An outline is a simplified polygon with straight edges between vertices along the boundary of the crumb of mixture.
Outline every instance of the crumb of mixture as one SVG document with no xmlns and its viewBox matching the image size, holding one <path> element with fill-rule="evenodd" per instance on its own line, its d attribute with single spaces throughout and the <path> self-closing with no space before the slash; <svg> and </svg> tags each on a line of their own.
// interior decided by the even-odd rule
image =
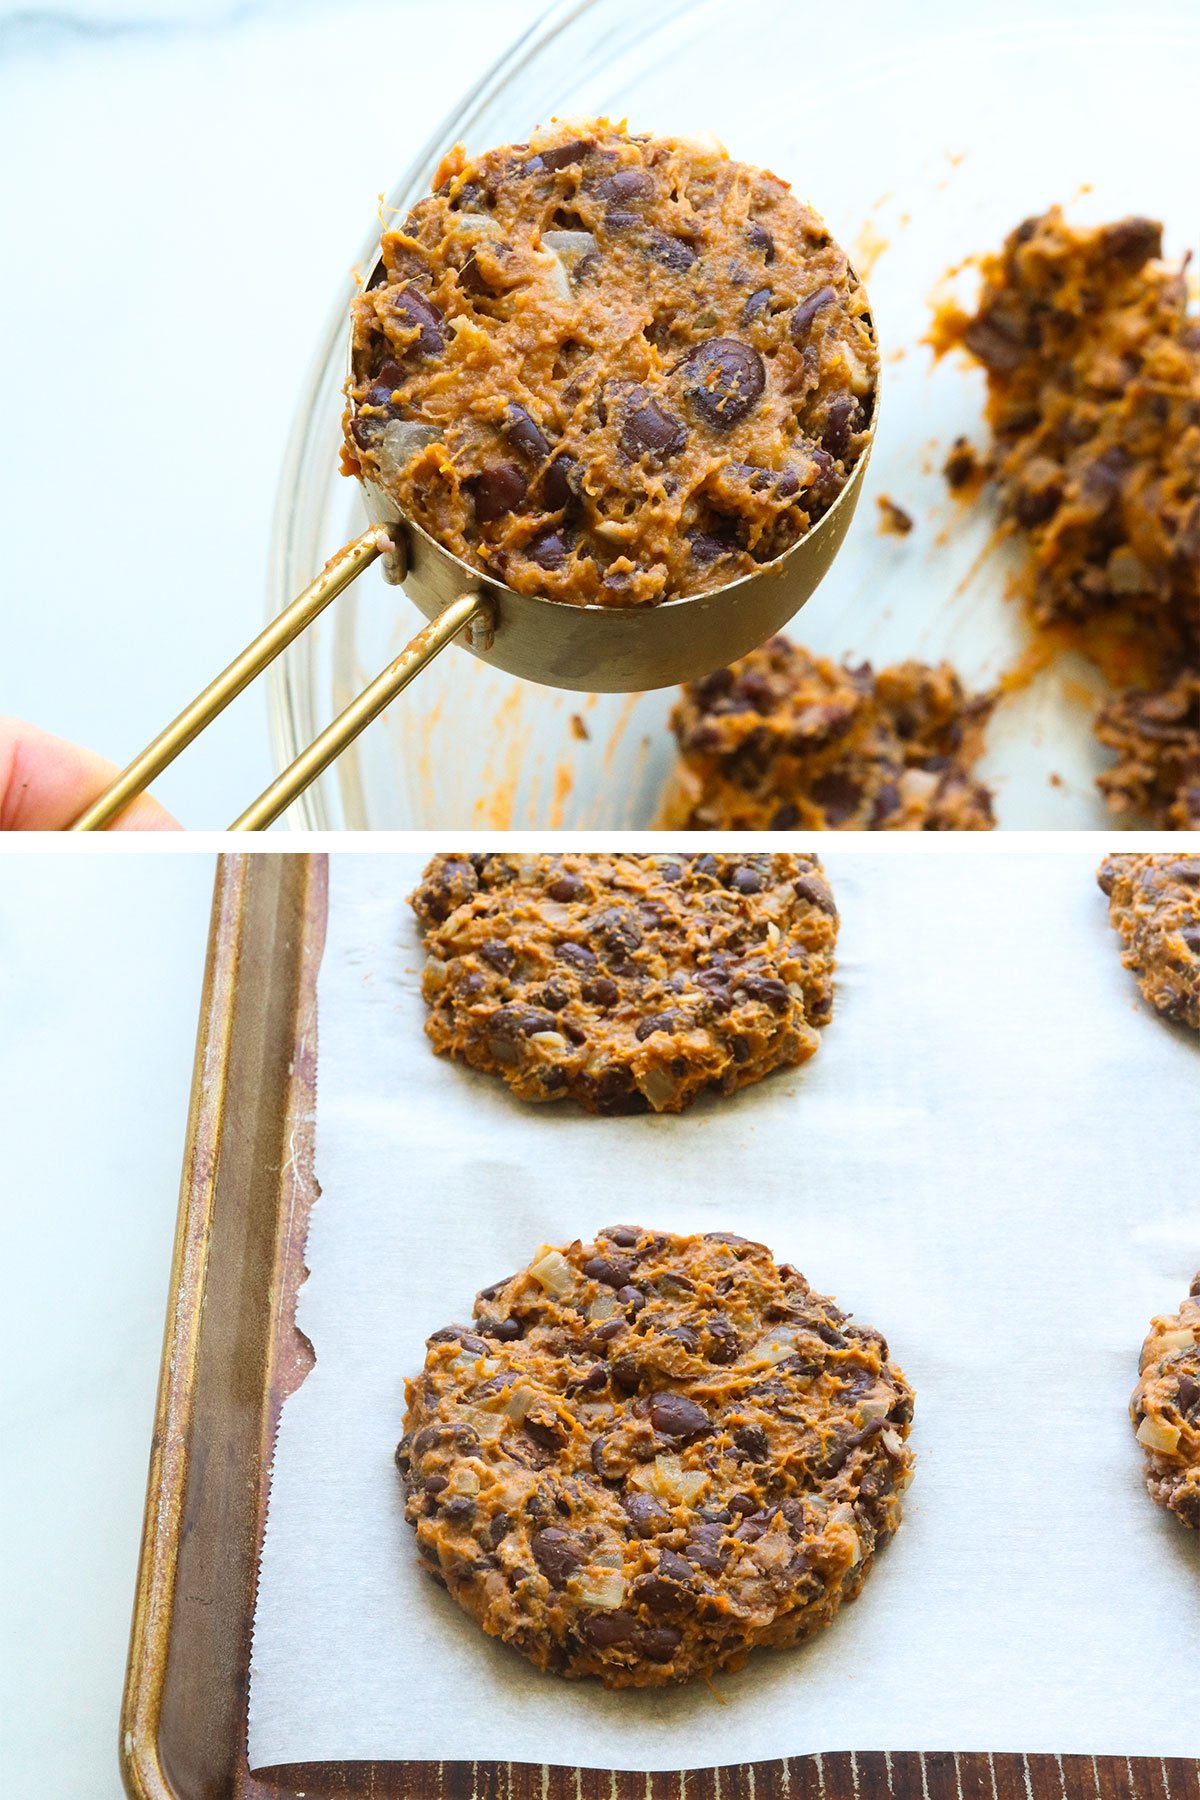
<svg viewBox="0 0 1200 1800">
<path fill-rule="evenodd" d="M 995 697 L 968 695 L 951 666 L 908 662 L 876 672 L 867 664 L 850 668 L 813 655 L 784 637 L 776 637 L 744 659 L 685 689 L 670 718 L 680 757 L 664 809 L 663 828 L 739 830 L 988 830 L 995 824 L 990 790 L 972 774 Z"/>
<path fill-rule="evenodd" d="M 987 415 L 994 439 L 987 461 L 1006 519 L 1025 536 L 1031 560 L 1030 601 L 1035 623 L 1103 629 L 1114 620 L 1133 632 L 1164 678 L 1200 659 L 1200 321 L 1189 311 L 1183 267 L 1162 260 L 1162 227 L 1153 219 L 1133 217 L 1095 228 L 1072 228 L 1057 207 L 1018 226 L 998 253 L 982 260 L 982 290 L 977 312 L 961 324 L 961 341 L 988 371 Z"/>
<path fill-rule="evenodd" d="M 914 520 L 910 514 L 885 495 L 878 495 L 877 504 L 881 516 L 878 528 L 881 534 L 903 536 L 910 534 L 914 526 Z"/>
</svg>

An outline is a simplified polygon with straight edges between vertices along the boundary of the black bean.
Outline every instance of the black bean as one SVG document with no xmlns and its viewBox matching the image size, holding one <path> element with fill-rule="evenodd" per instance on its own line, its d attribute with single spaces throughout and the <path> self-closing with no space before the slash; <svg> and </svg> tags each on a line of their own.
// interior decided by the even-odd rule
<svg viewBox="0 0 1200 1800">
<path fill-rule="evenodd" d="M 656 230 L 650 235 L 649 248 L 656 261 L 672 272 L 683 273 L 690 269 L 697 260 L 697 253 L 685 240 Z"/>
<path fill-rule="evenodd" d="M 723 541 L 711 534 L 700 530 L 690 530 L 687 535 L 692 556 L 698 564 L 705 567 L 710 566 L 733 551 L 737 546 Z"/>
<path fill-rule="evenodd" d="M 610 1378 L 622 1389 L 629 1392 L 634 1392 L 640 1383 L 640 1370 L 634 1357 L 626 1355 L 615 1359 L 610 1366 Z"/>
<path fill-rule="evenodd" d="M 594 141 L 579 139 L 545 149 L 526 161 L 521 172 L 526 175 L 548 172 L 555 172 L 584 160 L 594 146 Z"/>
<path fill-rule="evenodd" d="M 736 1330 L 729 1321 L 719 1315 L 706 1319 L 705 1326 L 710 1341 L 706 1349 L 707 1360 L 715 1364 L 722 1365 L 733 1362 L 740 1351 L 740 1340 Z"/>
<path fill-rule="evenodd" d="M 724 1526 L 718 1522 L 700 1524 L 693 1529 L 684 1546 L 684 1554 L 688 1561 L 710 1574 L 719 1574 L 722 1570 L 728 1554 L 723 1550 Z"/>
<path fill-rule="evenodd" d="M 584 982 L 581 987 L 582 997 L 589 1003 L 603 1007 L 609 1007 L 616 1003 L 619 997 L 619 990 L 615 981 L 606 976 L 599 976 Z"/>
<path fill-rule="evenodd" d="M 649 1494 L 638 1491 L 631 1491 L 621 1496 L 622 1504 L 637 1534 L 644 1537 L 653 1536 L 670 1518 L 668 1511 L 659 1501 Z"/>
<path fill-rule="evenodd" d="M 580 464 L 564 452 L 555 457 L 546 470 L 542 480 L 542 495 L 547 510 L 558 511 L 567 508 L 577 496 L 582 480 L 582 470 Z"/>
<path fill-rule="evenodd" d="M 453 1523 L 464 1523 L 474 1518 L 476 1503 L 467 1496 L 454 1496 L 441 1505 L 442 1514 Z"/>
<path fill-rule="evenodd" d="M 737 892 L 748 896 L 760 893 L 765 885 L 761 871 L 752 866 L 743 864 L 734 871 L 731 884 Z"/>
<path fill-rule="evenodd" d="M 691 1438 L 712 1431 L 711 1420 L 703 1408 L 685 1395 L 669 1390 L 653 1393 L 650 1397 L 650 1417 L 655 1430 L 665 1436 L 680 1439 Z"/>
<path fill-rule="evenodd" d="M 666 1663 L 671 1661 L 682 1640 L 682 1633 L 676 1628 L 666 1625 L 660 1625 L 639 1634 L 638 1646 L 644 1658 L 657 1663 Z"/>
<path fill-rule="evenodd" d="M 602 1236 L 622 1248 L 630 1248 L 636 1245 L 643 1234 L 641 1227 L 625 1225 L 619 1225 L 612 1228 L 608 1228 L 602 1232 Z"/>
<path fill-rule="evenodd" d="M 553 981 L 545 985 L 538 996 L 540 1003 L 550 1011 L 556 1013 L 560 1012 L 569 1002 L 570 997 L 566 990 Z"/>
<path fill-rule="evenodd" d="M 404 380 L 404 372 L 399 363 L 389 358 L 380 368 L 364 398 L 364 404 L 395 411 L 392 401 L 393 392 L 400 387 Z"/>
<path fill-rule="evenodd" d="M 663 1578 L 656 1574 L 650 1574 L 639 1579 L 634 1585 L 633 1596 L 652 1616 L 659 1617 L 677 1615 L 693 1606 L 695 1601 L 688 1589 L 669 1579 Z M 692 1575 L 691 1565 L 686 1565 L 689 1579 Z"/>
<path fill-rule="evenodd" d="M 488 1335 L 500 1342 L 510 1342 L 520 1338 L 522 1331 L 521 1322 L 510 1316 L 493 1322 L 487 1327 Z"/>
<path fill-rule="evenodd" d="M 1026 354 L 1020 326 L 1005 316 L 985 311 L 976 316 L 964 329 L 963 340 L 967 348 L 988 368 L 996 373 L 1013 372 L 1020 364 Z"/>
<path fill-rule="evenodd" d="M 643 1042 L 657 1032 L 673 1033 L 687 1028 L 689 1022 L 686 1014 L 674 1009 L 667 1009 L 658 1013 L 650 1015 L 638 1022 L 635 1032 L 637 1041 Z"/>
<path fill-rule="evenodd" d="M 439 354 L 444 347 L 444 335 L 441 328 L 443 316 L 437 307 L 415 288 L 405 287 L 390 295 L 389 304 L 392 313 L 406 329 L 414 329 L 419 333 L 411 346 L 399 353 L 406 357 L 411 355 L 424 356 Z"/>
<path fill-rule="evenodd" d="M 562 1588 L 585 1559 L 584 1547 L 576 1535 L 553 1527 L 548 1527 L 535 1534 L 531 1540 L 531 1551 L 538 1566 L 553 1588 Z"/>
<path fill-rule="evenodd" d="M 586 892 L 586 884 L 582 876 L 571 870 L 565 869 L 557 872 L 547 886 L 547 893 L 552 900 L 566 904 L 578 899 Z M 571 962 L 576 961 L 577 947 L 573 945 L 562 945 L 558 953 L 561 959 Z M 593 961 L 591 953 L 584 951 L 588 964 Z"/>
<path fill-rule="evenodd" d="M 617 1291 L 617 1297 L 622 1305 L 635 1311 L 639 1310 L 646 1304 L 646 1297 L 642 1290 L 631 1284 L 621 1286 Z"/>
<path fill-rule="evenodd" d="M 487 1548 L 495 1549 L 512 1528 L 513 1521 L 508 1514 L 502 1511 L 496 1514 L 486 1525 L 480 1535 Z"/>
<path fill-rule="evenodd" d="M 550 573 L 560 568 L 570 553 L 570 543 L 567 537 L 553 527 L 546 527 L 534 535 L 524 546 L 524 553 L 531 561 Z"/>
<path fill-rule="evenodd" d="M 472 484 L 475 519 L 480 524 L 495 522 L 507 516 L 520 507 L 526 497 L 528 485 L 524 473 L 513 463 L 497 463 L 486 466 Z"/>
<path fill-rule="evenodd" d="M 749 997 L 765 1004 L 774 1012 L 781 1015 L 789 1010 L 791 998 L 787 985 L 776 978 L 751 972 L 737 979 L 735 991 L 746 993 Z"/>
<path fill-rule="evenodd" d="M 836 459 L 843 459 L 850 448 L 852 422 L 857 412 L 857 403 L 850 394 L 834 396 L 828 407 L 822 437 L 822 446 L 829 455 Z"/>
<path fill-rule="evenodd" d="M 810 790 L 812 797 L 823 810 L 829 826 L 837 827 L 853 816 L 860 805 L 863 797 L 861 787 L 844 771 L 832 769 L 814 781 Z"/>
<path fill-rule="evenodd" d="M 633 201 L 644 200 L 653 197 L 655 190 L 655 180 L 648 170 L 636 167 L 623 167 L 604 178 L 597 186 L 598 197 L 606 203 L 619 201 L 627 204 Z"/>
<path fill-rule="evenodd" d="M 823 879 L 817 873 L 807 873 L 797 877 L 793 885 L 796 896 L 831 916 L 837 917 L 836 906 L 831 892 Z"/>
<path fill-rule="evenodd" d="M 735 339 L 718 337 L 706 340 L 691 350 L 681 366 L 685 394 L 696 413 L 713 428 L 722 431 L 731 429 L 745 418 L 761 398 L 765 385 L 765 366 L 757 351 Z"/>
<path fill-rule="evenodd" d="M 597 968 L 597 960 L 594 953 L 586 946 L 565 940 L 556 947 L 557 959 L 580 972 L 587 972 Z"/>
<path fill-rule="evenodd" d="M 837 299 L 837 292 L 832 286 L 824 285 L 802 300 L 793 311 L 790 322 L 790 333 L 794 343 L 801 345 L 807 340 L 814 320 L 819 312 Z"/>
<path fill-rule="evenodd" d="M 583 1625 L 582 1634 L 587 1644 L 599 1650 L 631 1642 L 638 1632 L 638 1622 L 632 1614 L 620 1610 L 604 1611 L 597 1610 L 590 1613 Z"/>
<path fill-rule="evenodd" d="M 505 410 L 503 429 L 504 436 L 512 447 L 532 465 L 539 465 L 549 455 L 551 446 L 535 421 L 525 408 L 515 403 L 509 403 Z"/>
<path fill-rule="evenodd" d="M 588 1278 L 614 1289 L 619 1289 L 627 1283 L 633 1266 L 627 1259 L 601 1256 L 592 1256 L 583 1265 L 583 1272 Z"/>
<path fill-rule="evenodd" d="M 654 459 L 673 456 L 683 448 L 687 434 L 681 422 L 659 405 L 645 389 L 639 386 L 627 397 L 620 432 L 620 443 L 625 454 L 633 461 L 644 455 Z"/>
<path fill-rule="evenodd" d="M 1104 229 L 1101 241 L 1103 254 L 1110 259 L 1121 262 L 1132 269 L 1138 268 L 1148 260 L 1162 255 L 1162 225 L 1155 220 L 1134 216 L 1117 222 Z"/>
<path fill-rule="evenodd" d="M 743 307 L 741 315 L 741 322 L 746 325 L 769 308 L 773 295 L 773 289 L 765 287 L 757 290 L 749 296 Z"/>
<path fill-rule="evenodd" d="M 1193 1414 L 1200 1415 L 1200 1380 L 1186 1373 L 1180 1377 L 1178 1386 L 1177 1403 L 1181 1415 L 1186 1419 L 1191 1418 Z"/>
<path fill-rule="evenodd" d="M 758 222 L 752 221 L 748 227 L 747 238 L 751 247 L 760 253 L 769 265 L 775 258 L 775 242 L 771 233 Z"/>
<path fill-rule="evenodd" d="M 506 974 L 512 970 L 516 960 L 515 953 L 509 945 L 499 940 L 486 940 L 480 947 L 479 954 L 482 959 L 499 973 Z"/>
<path fill-rule="evenodd" d="M 754 1462 L 765 1462 L 769 1453 L 769 1445 L 765 1430 L 759 1425 L 753 1424 L 739 1427 L 732 1433 L 732 1440 L 735 1446 Z"/>
</svg>

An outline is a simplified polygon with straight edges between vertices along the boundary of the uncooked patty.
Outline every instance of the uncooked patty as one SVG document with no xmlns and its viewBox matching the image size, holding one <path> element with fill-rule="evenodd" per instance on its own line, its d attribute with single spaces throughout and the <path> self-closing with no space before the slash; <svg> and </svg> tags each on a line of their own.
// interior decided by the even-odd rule
<svg viewBox="0 0 1200 1800">
<path fill-rule="evenodd" d="M 1098 883 L 1109 899 L 1110 920 L 1123 939 L 1122 962 L 1134 973 L 1145 997 L 1161 1014 L 1175 1022 L 1200 1030 L 1200 857 L 1144 854 L 1116 854 L 1105 859 L 1098 872 Z"/>
<path fill-rule="evenodd" d="M 540 1668 L 573 1677 L 596 1675 L 609 1687 L 659 1685 L 742 1664 L 755 1645 L 789 1646 L 812 1633 L 857 1593 L 878 1549 L 896 1531 L 912 1465 L 907 1439 L 913 1394 L 878 1332 L 858 1325 L 761 1246 L 724 1232 L 682 1238 L 621 1225 L 601 1233 L 596 1243 L 540 1248 L 529 1267 L 477 1296 L 473 1327 L 451 1326 L 430 1337 L 423 1375 L 408 1382 L 405 1433 L 397 1452 L 422 1562 L 490 1635 L 502 1638 Z"/>
<path fill-rule="evenodd" d="M 853 669 L 816 656 L 778 636 L 737 663 L 685 688 L 670 718 L 680 756 L 661 819 L 665 828 L 732 830 L 799 829 L 982 830 L 994 827 L 990 792 L 973 774 L 994 696 L 968 696 L 951 666 L 907 662 L 875 673 L 868 663 Z"/>
<path fill-rule="evenodd" d="M 382 239 L 382 277 L 355 300 L 344 467 L 365 474 L 445 547 L 514 589 L 574 603 L 632 607 L 717 587 L 781 555 L 834 501 L 866 444 L 879 365 L 864 292 L 821 220 L 774 175 L 732 161 L 714 145 L 634 135 L 601 120 L 547 127 L 528 142 L 470 158 L 458 147 L 434 177 L 437 190 Z"/>
<path fill-rule="evenodd" d="M 1145 1453 L 1147 1488 L 1155 1501 L 1171 1510 L 1186 1525 L 1200 1530 L 1200 1277 L 1198 1273 L 1191 1285 L 1191 1294 L 1176 1315 L 1155 1318 L 1141 1352 L 1140 1377 L 1131 1401 L 1130 1413 Z"/>
<path fill-rule="evenodd" d="M 802 1063 L 818 1049 L 817 1029 L 830 1019 L 838 912 L 816 857 L 795 855 L 476 855 L 434 857 L 412 899 L 429 955 L 421 987 L 431 1011 L 425 1028 L 436 1050 L 503 1078 L 524 1101 L 570 1098 L 594 1113 L 680 1112 L 705 1091 L 733 1092 L 781 1065 Z"/>
</svg>

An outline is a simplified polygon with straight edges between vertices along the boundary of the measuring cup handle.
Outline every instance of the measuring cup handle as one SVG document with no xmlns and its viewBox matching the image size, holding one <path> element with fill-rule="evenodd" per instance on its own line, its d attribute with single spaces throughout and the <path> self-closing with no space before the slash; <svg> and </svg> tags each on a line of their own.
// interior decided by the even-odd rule
<svg viewBox="0 0 1200 1800">
<path fill-rule="evenodd" d="M 385 528 L 376 525 L 332 556 L 321 572 L 283 612 L 157 736 L 71 826 L 72 831 L 90 831 L 104 828 L 156 779 L 199 734 L 377 557 L 396 548 Z"/>
<path fill-rule="evenodd" d="M 406 647 L 388 666 L 295 760 L 229 828 L 234 831 L 263 829 L 270 825 L 458 634 L 468 628 L 476 648 L 488 648 L 495 621 L 494 603 L 482 593 L 468 592 L 454 599 Z"/>
</svg>

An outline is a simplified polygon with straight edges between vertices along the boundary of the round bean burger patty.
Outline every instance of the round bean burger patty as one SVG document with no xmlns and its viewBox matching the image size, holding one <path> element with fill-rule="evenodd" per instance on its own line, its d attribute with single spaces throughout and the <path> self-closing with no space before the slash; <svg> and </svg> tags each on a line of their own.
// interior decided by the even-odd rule
<svg viewBox="0 0 1200 1800">
<path fill-rule="evenodd" d="M 430 1011 L 425 1030 L 437 1051 L 504 1078 L 523 1100 L 571 1099 L 593 1113 L 680 1112 L 706 1090 L 732 1092 L 782 1065 L 802 1063 L 818 1049 L 817 1029 L 830 1019 L 838 912 L 817 858 L 804 855 L 516 855 L 434 857 L 412 899 L 429 955 L 421 986 Z"/>
<path fill-rule="evenodd" d="M 631 135 L 621 127 L 602 120 L 550 125 L 527 142 L 469 158 L 458 146 L 435 175 L 436 190 L 382 238 L 382 266 L 354 303 L 344 467 L 371 480 L 443 546 L 515 590 L 574 603 L 633 607 L 718 587 L 781 555 L 833 503 L 862 452 L 872 415 L 878 360 L 865 293 L 820 218 L 773 175 L 733 161 L 714 144 Z"/>
<path fill-rule="evenodd" d="M 1122 963 L 1133 972 L 1144 997 L 1167 1019 L 1200 1031 L 1200 856 L 1122 853 L 1107 857 L 1098 871 L 1098 884 L 1109 899 L 1109 920 L 1123 939 Z"/>
<path fill-rule="evenodd" d="M 539 1249 L 529 1267 L 477 1296 L 472 1327 L 450 1326 L 429 1338 L 423 1374 L 408 1382 L 405 1434 L 396 1452 L 422 1562 L 478 1622 L 541 1668 L 572 1677 L 596 1675 L 609 1687 L 662 1685 L 741 1665 L 755 1645 L 792 1646 L 829 1621 L 841 1603 L 856 1596 L 877 1551 L 896 1531 L 913 1463 L 907 1444 L 913 1394 L 878 1331 L 858 1325 L 762 1246 L 725 1232 L 683 1237 L 617 1225 L 591 1243 Z"/>
<path fill-rule="evenodd" d="M 1131 1416 L 1146 1456 L 1146 1484 L 1154 1501 L 1170 1509 L 1184 1524 L 1200 1530 L 1200 1276 L 1195 1276 L 1189 1295 L 1176 1315 L 1156 1318 L 1142 1349 L 1139 1380 L 1131 1401 Z"/>
</svg>

